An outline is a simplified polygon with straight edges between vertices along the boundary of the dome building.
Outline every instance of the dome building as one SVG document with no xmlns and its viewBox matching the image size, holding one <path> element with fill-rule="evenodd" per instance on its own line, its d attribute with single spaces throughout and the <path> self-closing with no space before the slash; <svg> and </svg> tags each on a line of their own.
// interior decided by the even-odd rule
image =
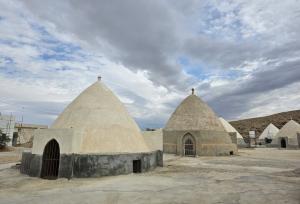
<svg viewBox="0 0 300 204">
<path fill-rule="evenodd" d="M 299 124 L 293 120 L 291 120 L 285 124 L 278 132 L 273 139 L 270 146 L 283 148 L 288 148 L 295 149 L 300 148 L 300 124 Z"/>
<path fill-rule="evenodd" d="M 236 144 L 233 144 L 229 135 L 226 131 L 216 115 L 208 105 L 203 102 L 200 98 L 195 95 L 193 90 L 191 95 L 184 99 L 171 116 L 163 130 L 163 151 L 166 153 L 171 153 L 184 156 L 207 156 L 228 155 L 237 153 L 237 148 Z"/>
<path fill-rule="evenodd" d="M 258 139 L 259 139 L 259 143 L 262 144 L 271 143 L 268 141 L 272 141 L 275 136 L 278 132 L 279 130 L 276 126 L 271 123 L 264 129 L 264 130 L 261 134 Z"/>
<path fill-rule="evenodd" d="M 247 142 L 246 144 L 242 136 L 241 135 L 231 124 L 221 117 L 219 119 L 223 126 L 226 131 L 227 132 L 231 135 L 232 134 L 236 135 L 236 142 L 233 143 L 236 143 L 239 148 L 247 147 Z"/>
<path fill-rule="evenodd" d="M 162 165 L 162 155 L 161 151 L 151 151 L 147 145 L 136 123 L 130 116 L 122 103 L 99 79 L 84 91 L 62 112 L 49 129 L 41 130 L 37 130 L 34 135 L 32 152 L 24 152 L 22 156 L 21 172 L 33 176 L 51 179 L 62 177 L 70 178 L 75 177 L 93 177 L 143 172 Z"/>
</svg>

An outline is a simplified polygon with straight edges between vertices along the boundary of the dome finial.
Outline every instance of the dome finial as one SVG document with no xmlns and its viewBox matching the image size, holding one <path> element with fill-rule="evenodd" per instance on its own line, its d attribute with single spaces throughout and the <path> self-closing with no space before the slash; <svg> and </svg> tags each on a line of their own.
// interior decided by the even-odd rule
<svg viewBox="0 0 300 204">
<path fill-rule="evenodd" d="M 194 90 L 194 88 L 190 89 L 192 90 L 192 95 L 194 95 L 195 88 Z"/>
<path fill-rule="evenodd" d="M 100 82 L 102 77 L 100 75 L 97 77 L 99 82 Z"/>
</svg>

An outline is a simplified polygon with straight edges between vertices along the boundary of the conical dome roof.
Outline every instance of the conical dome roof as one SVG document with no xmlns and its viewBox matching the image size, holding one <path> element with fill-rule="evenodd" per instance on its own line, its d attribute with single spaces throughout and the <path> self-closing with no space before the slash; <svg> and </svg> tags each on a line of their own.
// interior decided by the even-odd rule
<svg viewBox="0 0 300 204">
<path fill-rule="evenodd" d="M 221 131 L 225 131 L 221 123 L 216 115 L 209 106 L 200 99 L 200 98 L 193 94 L 191 94 L 181 102 L 181 104 L 177 107 L 175 111 L 171 116 L 169 120 L 166 125 L 165 130 L 206 130 Z"/>
<path fill-rule="evenodd" d="M 276 135 L 275 137 L 278 138 L 278 137 L 282 137 L 297 138 L 297 133 L 300 133 L 300 124 L 299 124 L 293 120 L 291 120 L 283 126 Z"/>
<path fill-rule="evenodd" d="M 219 119 L 223 126 L 226 131 L 226 132 L 230 133 L 231 132 L 235 132 L 238 139 L 239 138 L 243 139 L 243 138 L 240 134 L 231 124 L 221 117 Z"/>
<path fill-rule="evenodd" d="M 102 82 L 98 81 L 90 86 L 77 97 L 59 116 L 51 127 L 53 129 L 59 129 L 72 128 L 82 135 L 81 143 L 80 151 L 83 153 L 105 153 L 140 152 L 148 152 L 149 150 L 140 132 L 139 128 L 133 119 L 129 115 L 123 104 L 121 102 Z"/>
<path fill-rule="evenodd" d="M 276 126 L 271 123 L 264 129 L 264 130 L 260 136 L 259 135 L 259 139 L 262 139 L 267 138 L 271 139 L 277 134 L 279 130 Z"/>
</svg>

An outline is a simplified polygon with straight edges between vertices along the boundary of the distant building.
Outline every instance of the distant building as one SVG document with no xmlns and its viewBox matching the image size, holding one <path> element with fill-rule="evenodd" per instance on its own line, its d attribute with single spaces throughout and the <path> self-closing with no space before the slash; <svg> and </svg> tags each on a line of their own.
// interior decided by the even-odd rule
<svg viewBox="0 0 300 204">
<path fill-rule="evenodd" d="M 291 120 L 285 124 L 278 132 L 275 136 L 272 141 L 271 146 L 276 147 L 282 148 L 299 149 L 300 147 L 300 124 L 293 120 Z"/>
<path fill-rule="evenodd" d="M 185 98 L 172 114 L 165 127 L 163 130 L 163 152 L 185 156 L 216 156 L 236 154 L 237 152 L 237 147 L 236 143 L 232 143 L 231 137 L 229 135 L 226 131 L 216 115 L 210 107 L 194 94 L 194 90 L 192 88 L 192 94 Z"/>
<path fill-rule="evenodd" d="M 13 134 L 12 145 L 15 146 L 21 145 L 21 146 L 25 144 L 28 146 L 26 147 L 32 147 L 33 135 L 34 137 L 34 131 L 38 129 L 46 129 L 49 127 L 46 125 L 28 124 L 22 123 L 15 123 L 14 133 Z"/>
<path fill-rule="evenodd" d="M 15 117 L 12 115 L 2 115 L 0 112 L 0 130 L 10 138 L 10 142 L 7 143 L 7 146 L 12 146 L 13 135 L 15 124 Z"/>
<path fill-rule="evenodd" d="M 31 147 L 32 145 L 34 131 L 38 129 L 46 129 L 49 127 L 45 125 L 30 124 L 18 123 L 17 123 L 14 115 L 2 115 L 0 112 L 0 130 L 10 138 L 10 142 L 7 143 L 7 146 L 16 146 L 25 144 L 29 144 L 26 146 Z"/>
<path fill-rule="evenodd" d="M 278 132 L 279 132 L 279 130 L 276 126 L 271 123 L 264 129 L 264 130 L 260 136 L 259 137 L 259 143 L 262 144 L 270 143 Z"/>
</svg>

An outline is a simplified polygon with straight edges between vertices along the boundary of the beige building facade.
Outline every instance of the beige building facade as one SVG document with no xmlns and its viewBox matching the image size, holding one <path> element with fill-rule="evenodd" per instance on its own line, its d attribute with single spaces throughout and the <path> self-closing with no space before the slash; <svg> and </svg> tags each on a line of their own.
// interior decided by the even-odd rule
<svg viewBox="0 0 300 204">
<path fill-rule="evenodd" d="M 14 146 L 21 146 L 32 147 L 34 132 L 36 130 L 43 129 L 47 129 L 48 127 L 49 126 L 45 125 L 29 124 L 23 123 L 16 123 L 15 125 L 13 137 L 12 144 Z"/>
</svg>

